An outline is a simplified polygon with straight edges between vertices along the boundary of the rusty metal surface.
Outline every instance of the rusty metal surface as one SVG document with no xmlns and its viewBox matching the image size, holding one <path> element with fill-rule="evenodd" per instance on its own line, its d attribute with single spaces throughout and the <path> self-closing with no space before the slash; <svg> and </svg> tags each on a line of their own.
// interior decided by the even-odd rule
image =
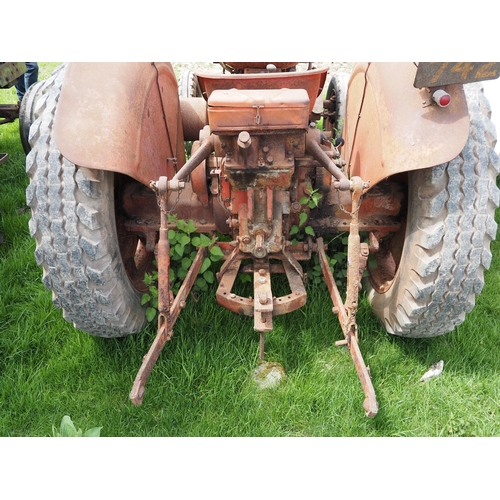
<svg viewBox="0 0 500 500">
<path fill-rule="evenodd" d="M 273 297 L 271 286 L 271 266 L 268 258 L 258 259 L 253 259 L 252 271 L 254 275 L 254 297 L 249 298 L 240 296 L 232 292 L 234 284 L 243 260 L 251 257 L 236 248 L 221 268 L 218 278 L 219 284 L 216 294 L 218 304 L 238 314 L 247 316 L 254 317 L 254 327 L 256 331 L 269 331 L 272 327 L 272 316 L 281 315 L 300 308 L 306 303 L 306 292 L 303 281 L 304 277 L 298 263 L 294 263 L 293 257 L 285 253 L 273 256 L 272 258 L 281 262 L 282 268 L 286 274 L 291 292 L 287 295 L 279 297 Z M 264 321 L 261 317 L 261 313 L 266 313 Z M 257 316 L 253 316 L 256 310 L 258 312 Z"/>
<path fill-rule="evenodd" d="M 0 104 L 0 125 L 13 122 L 15 119 L 19 118 L 19 112 L 20 108 L 19 104 L 6 104 L 4 105 Z"/>
<path fill-rule="evenodd" d="M 283 129 L 288 131 L 292 129 L 307 129 L 309 114 L 309 100 L 307 92 L 303 89 L 256 89 L 242 90 L 233 88 L 226 90 L 214 90 L 208 99 L 208 121 L 212 132 L 221 134 L 227 131 L 233 134 L 243 130 L 247 131 L 260 130 L 273 131 Z"/>
<path fill-rule="evenodd" d="M 368 190 L 368 184 L 352 174 L 357 162 L 367 171 L 364 161 L 380 162 L 386 147 L 393 147 L 390 136 L 397 132 L 377 121 L 370 131 L 380 135 L 382 128 L 387 144 L 375 146 L 367 123 L 380 111 L 379 101 L 364 94 L 361 118 L 349 175 L 344 159 L 323 133 L 307 125 L 311 88 L 305 93 L 273 91 L 286 84 L 309 81 L 304 76 L 283 73 L 284 77 L 276 75 L 235 75 L 200 77 L 199 81 L 209 101 L 196 100 L 196 111 L 187 99 L 181 106 L 188 105 L 186 134 L 194 140 L 190 159 L 180 168 L 170 171 L 156 183 L 156 195 L 135 182 L 125 186 L 120 194 L 126 218 L 123 228 L 138 235 L 144 249 L 157 249 L 159 282 L 159 307 L 158 334 L 137 376 L 130 396 L 135 405 L 141 403 L 147 379 L 164 345 L 173 336 L 172 328 L 203 261 L 204 253 L 199 252 L 177 296 L 171 294 L 169 284 L 168 212 L 175 212 L 179 218 L 194 221 L 197 231 L 208 232 L 215 230 L 231 236 L 232 241 L 218 244 L 224 255 L 216 293 L 217 304 L 239 314 L 254 318 L 254 330 L 260 333 L 260 358 L 264 359 L 264 338 L 273 328 L 273 317 L 298 309 L 306 303 L 305 276 L 299 261 L 309 260 L 316 251 L 344 336 L 342 343 L 348 347 L 365 395 L 364 410 L 371 419 L 378 413 L 378 405 L 369 371 L 360 352 L 356 318 L 362 274 L 366 268 L 370 251 L 384 253 L 384 237 L 401 229 L 406 200 L 405 174 L 391 181 L 378 182 L 379 168 L 374 167 L 376 185 Z M 349 231 L 348 243 L 347 296 L 343 302 L 329 267 L 322 238 L 315 240 L 310 236 L 293 246 L 289 240 L 292 224 L 298 225 L 304 210 L 308 215 L 308 221 L 317 235 L 339 231 Z M 253 296 L 243 296 L 236 292 L 236 279 L 241 272 L 253 276 Z M 286 276 L 290 292 L 280 297 L 273 295 L 273 280 L 278 274 Z M 309 195 L 314 185 L 322 195 L 321 205 L 313 210 L 299 201 Z M 367 91 L 368 95 L 388 75 L 375 72 Z M 361 243 L 360 231 L 369 231 L 370 243 Z M 360 137 L 374 148 L 370 151 L 356 142 Z M 270 105 L 271 96 L 281 95 L 278 106 Z M 296 112 L 300 114 L 300 127 L 289 117 Z M 260 100 L 270 114 L 261 113 Z M 160 215 L 156 197 L 161 192 Z M 269 94 L 255 89 L 274 89 Z M 206 116 L 203 104 L 211 106 Z M 384 104 L 391 112 L 394 107 Z"/>
<path fill-rule="evenodd" d="M 398 237 L 405 220 L 407 171 L 445 162 L 460 153 L 468 133 L 468 116 L 461 85 L 448 87 L 453 103 L 446 109 L 430 106 L 428 91 L 414 88 L 415 64 L 378 63 L 357 65 L 350 82 L 343 154 L 330 142 L 331 136 L 309 125 L 312 109 L 323 89 L 328 68 L 304 72 L 249 73 L 225 75 L 197 74 L 204 98 L 179 99 L 173 67 L 167 63 L 73 63 L 68 66 L 57 112 L 55 138 L 63 155 L 79 166 L 119 172 L 115 177 L 118 237 L 127 272 L 136 288 L 156 252 L 158 267 L 158 333 L 135 379 L 130 398 L 138 406 L 142 401 L 147 381 L 165 343 L 172 337 L 174 324 L 182 310 L 208 251 L 200 248 L 175 298 L 170 288 L 170 254 L 168 213 L 193 221 L 197 232 L 229 234 L 229 241 L 216 243 L 224 254 L 216 296 L 218 304 L 238 314 L 254 317 L 254 330 L 261 333 L 260 357 L 264 359 L 264 335 L 273 329 L 273 317 L 301 308 L 307 301 L 304 273 L 299 261 L 309 260 L 316 251 L 345 338 L 339 342 L 349 349 L 365 395 L 364 408 L 370 418 L 379 412 L 371 377 L 359 348 L 357 313 L 361 278 L 371 251 L 379 257 L 379 288 L 387 286 L 402 244 Z M 347 295 L 343 302 L 330 268 L 321 234 L 348 231 Z M 244 297 L 234 292 L 237 275 L 244 272 L 253 277 L 253 297 Z M 292 245 L 294 225 L 304 225 L 304 213 L 315 233 Z M 273 280 L 277 274 L 285 275 L 290 292 L 278 298 L 273 295 Z M 318 207 L 307 206 L 311 192 L 318 192 L 322 198 Z M 194 141 L 189 160 L 185 161 L 184 140 Z M 360 231 L 369 232 L 369 244 L 361 242 Z"/>
<path fill-rule="evenodd" d="M 206 254 L 206 248 L 200 248 L 177 295 L 173 301 L 169 314 L 160 315 L 158 322 L 158 332 L 153 343 L 148 352 L 143 358 L 143 362 L 137 374 L 129 397 L 134 405 L 139 406 L 142 402 L 144 396 L 146 383 L 163 348 L 167 341 L 170 340 L 173 334 L 173 327 L 178 317 L 180 312 L 185 306 L 185 302 L 190 292 Z M 162 286 L 165 290 L 166 285 L 164 281 Z"/>
<path fill-rule="evenodd" d="M 211 199 L 207 208 L 200 201 L 198 196 L 193 190 L 194 186 L 188 182 L 182 192 L 173 192 L 169 194 L 169 210 L 175 209 L 178 219 L 193 220 L 199 232 L 208 233 L 214 231 L 222 233 L 229 233 L 229 228 L 226 222 L 230 212 L 222 209 L 216 200 Z M 134 182 L 126 184 L 118 194 L 123 213 L 126 217 L 125 226 L 131 231 L 140 232 L 159 231 L 160 223 L 156 198 L 153 192 L 141 183 Z M 173 223 L 170 227 L 174 227 Z"/>
<path fill-rule="evenodd" d="M 349 315 L 343 302 L 335 281 L 330 269 L 326 255 L 322 238 L 317 239 L 317 251 L 324 278 L 327 284 L 334 307 L 333 312 L 338 315 L 340 324 L 346 340 L 337 344 L 340 345 L 346 344 L 349 349 L 352 358 L 365 396 L 363 404 L 366 416 L 373 419 L 378 413 L 378 404 L 369 371 L 363 359 L 361 352 L 359 348 L 357 335 L 353 335 L 351 327 L 349 323 Z"/>
<path fill-rule="evenodd" d="M 293 89 L 305 89 L 309 97 L 309 111 L 312 112 L 317 97 L 319 96 L 323 89 L 328 71 L 329 67 L 324 67 L 318 69 L 305 72 L 267 73 L 232 75 L 223 75 L 196 73 L 202 92 L 204 98 L 208 100 L 211 94 L 214 90 L 245 89 L 280 89 L 284 88 Z"/>
<path fill-rule="evenodd" d="M 378 412 L 378 405 L 368 369 L 364 361 L 358 345 L 358 331 L 356 319 L 360 286 L 360 279 L 363 268 L 366 264 L 367 250 L 366 245 L 361 245 L 359 235 L 358 208 L 363 190 L 368 186 L 358 177 L 354 177 L 353 180 L 351 221 L 348 242 L 348 249 L 347 290 L 345 304 L 342 300 L 328 262 L 322 237 L 317 239 L 316 248 L 322 270 L 334 307 L 333 312 L 338 315 L 340 324 L 346 341 L 339 342 L 338 345 L 346 344 L 349 349 L 365 395 L 363 406 L 367 417 L 374 418 Z"/>
<path fill-rule="evenodd" d="M 403 184 L 392 182 L 381 182 L 364 194 L 359 207 L 358 215 L 360 231 L 394 232 L 401 228 L 401 213 L 405 209 L 406 199 L 406 192 Z M 317 215 L 311 220 L 311 226 L 321 234 L 333 228 L 337 230 L 348 230 L 350 221 L 350 213 L 352 209 L 349 193 L 343 193 L 337 190 L 332 189 L 328 192 L 325 204 L 319 208 Z"/>
<path fill-rule="evenodd" d="M 461 84 L 495 79 L 500 76 L 500 62 L 419 62 L 414 83 L 415 88 L 444 86 L 454 84 Z"/>
<path fill-rule="evenodd" d="M 61 153 L 75 164 L 86 167 L 121 172 L 147 185 L 165 174 L 170 178 L 184 164 L 185 158 L 181 117 L 176 77 L 170 63 L 68 63 L 58 106 L 55 127 L 55 138 Z"/>
<path fill-rule="evenodd" d="M 249 62 L 224 62 L 223 64 L 228 67 L 238 71 L 253 70 L 262 70 L 266 69 L 269 64 L 274 65 L 277 69 L 284 70 L 288 69 L 293 68 L 299 63 L 295 62 Z"/>
<path fill-rule="evenodd" d="M 2 62 L 0 65 L 0 89 L 4 89 L 12 87 L 16 83 L 18 78 L 26 72 L 26 64 L 23 62 Z"/>
<path fill-rule="evenodd" d="M 347 328 L 357 337 L 356 315 L 358 307 L 358 297 L 361 286 L 359 279 L 361 244 L 359 229 L 359 224 L 358 213 L 364 186 L 363 181 L 358 176 L 351 179 L 353 184 L 352 192 L 351 217 L 349 228 L 348 244 L 347 281 L 347 292 L 345 306 L 347 313 Z"/>
<path fill-rule="evenodd" d="M 206 100 L 200 97 L 191 97 L 189 98 L 180 98 L 180 111 L 182 116 L 183 134 L 185 141 L 195 141 L 199 139 L 199 133 L 208 123 Z"/>
<path fill-rule="evenodd" d="M 430 167 L 449 161 L 458 155 L 465 145 L 469 131 L 469 118 L 462 85 L 449 86 L 446 90 L 451 96 L 451 104 L 445 108 L 424 104 L 429 101 L 428 91 L 413 88 L 413 81 L 415 77 L 416 67 L 413 63 L 365 63 L 355 66 L 349 84 L 346 120 L 344 131 L 345 145 L 342 150 L 344 157 L 348 162 L 350 176 L 359 176 L 370 183 L 372 187 L 383 179 L 402 172 Z"/>
<path fill-rule="evenodd" d="M 207 252 L 206 248 L 199 249 L 192 263 L 175 299 L 170 289 L 170 244 L 168 238 L 168 182 L 166 177 L 161 177 L 154 186 L 158 196 L 161 214 L 161 224 L 157 255 L 158 261 L 158 330 L 157 335 L 151 347 L 145 357 L 134 382 L 130 395 L 131 402 L 137 406 L 141 404 L 145 393 L 145 386 L 155 364 L 165 344 L 173 336 L 173 327 L 181 310 L 185 307 L 186 300 L 193 286 Z"/>
</svg>

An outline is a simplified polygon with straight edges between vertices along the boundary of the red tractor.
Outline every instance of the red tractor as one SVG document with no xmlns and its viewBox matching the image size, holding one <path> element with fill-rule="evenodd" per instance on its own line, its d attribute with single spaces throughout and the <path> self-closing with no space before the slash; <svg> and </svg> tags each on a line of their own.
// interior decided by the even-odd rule
<svg viewBox="0 0 500 500">
<path fill-rule="evenodd" d="M 254 317 L 254 329 L 260 333 L 263 359 L 265 333 L 272 329 L 273 317 L 299 308 L 306 303 L 305 275 L 301 263 L 317 255 L 338 318 L 350 351 L 365 394 L 364 409 L 368 417 L 374 417 L 379 409 L 370 377 L 359 349 L 356 316 L 363 273 L 371 306 L 390 334 L 411 337 L 430 337 L 449 332 L 466 318 L 483 286 L 483 272 L 491 263 L 490 243 L 497 233 L 494 213 L 499 204 L 499 159 L 493 150 L 496 136 L 488 104 L 477 82 L 499 76 L 499 63 L 362 63 L 354 66 L 347 85 L 335 73 L 327 86 L 329 67 L 303 67 L 297 63 L 227 63 L 220 73 L 185 73 L 179 85 L 171 63 L 70 63 L 61 67 L 40 88 L 30 113 L 33 118 L 27 167 L 30 181 L 26 196 L 32 211 L 30 230 L 36 241 L 36 260 L 43 268 L 43 281 L 66 319 L 85 332 L 107 338 L 140 332 L 146 324 L 145 306 L 141 305 L 145 273 L 151 271 L 155 258 L 158 266 L 158 334 L 143 363 L 130 394 L 133 404 L 141 404 L 148 377 L 187 299 L 208 252 L 215 247 L 223 258 L 216 294 L 218 304 L 240 314 Z M 173 292 L 170 281 L 172 213 L 180 220 L 192 221 L 194 232 L 209 236 L 211 246 L 200 246 L 178 291 Z M 347 231 L 347 295 L 342 299 L 330 267 L 323 235 Z M 235 294 L 234 283 L 240 272 L 253 276 L 253 298 Z M 290 292 L 277 298 L 273 292 L 273 276 L 286 274 Z M 293 233 L 306 222 L 309 230 L 298 240 Z M 192 142 L 190 157 L 186 160 L 185 143 Z M 366 266 L 369 256 L 377 265 Z"/>
</svg>

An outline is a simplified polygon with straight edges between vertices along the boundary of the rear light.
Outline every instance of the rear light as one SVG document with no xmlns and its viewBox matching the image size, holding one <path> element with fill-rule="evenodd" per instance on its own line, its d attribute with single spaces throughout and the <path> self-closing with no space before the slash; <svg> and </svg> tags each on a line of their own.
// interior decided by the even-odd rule
<svg viewBox="0 0 500 500">
<path fill-rule="evenodd" d="M 439 89 L 434 92 L 432 96 L 433 100 L 441 107 L 446 107 L 450 104 L 451 100 L 451 96 L 448 93 L 441 89 Z"/>
</svg>

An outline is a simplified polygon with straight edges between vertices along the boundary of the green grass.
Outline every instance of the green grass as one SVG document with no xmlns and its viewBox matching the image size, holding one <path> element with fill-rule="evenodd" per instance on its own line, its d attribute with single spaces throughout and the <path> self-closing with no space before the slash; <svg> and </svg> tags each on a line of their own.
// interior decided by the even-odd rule
<svg viewBox="0 0 500 500">
<path fill-rule="evenodd" d="M 259 339 L 251 318 L 242 318 L 216 305 L 214 290 L 201 296 L 197 303 L 190 300 L 175 326 L 173 339 L 166 345 L 148 383 L 143 405 L 135 408 L 127 398 L 139 366 L 156 333 L 153 324 L 139 335 L 111 340 L 96 338 L 75 330 L 52 304 L 51 295 L 41 283 L 41 271 L 34 259 L 34 242 L 29 235 L 25 191 L 28 182 L 17 123 L 0 126 L 0 152 L 8 152 L 9 160 L 0 167 L 0 231 L 5 236 L 0 251 L 0 436 L 50 436 L 64 414 L 70 415 L 76 426 L 85 429 L 102 426 L 102 436 L 500 436 L 500 347 L 500 238 L 493 243 L 493 263 L 486 275 L 486 285 L 474 309 L 463 324 L 445 336 L 427 340 L 402 339 L 388 335 L 377 322 L 363 298 L 358 315 L 362 352 L 371 372 L 381 411 L 374 420 L 365 418 L 362 406 L 364 397 L 349 352 L 333 343 L 343 337 L 327 293 L 318 288 L 309 288 L 308 304 L 301 310 L 274 319 L 274 331 L 267 335 L 266 352 L 268 360 L 280 362 L 288 372 L 286 382 L 277 388 L 260 392 L 251 378 L 257 364 Z M 445 362 L 443 375 L 424 385 L 418 381 L 431 364 L 441 359 Z M 0 93 L 1 102 L 15 102 L 14 90 Z M 55 65 L 41 64 L 41 78 L 46 78 Z"/>
</svg>

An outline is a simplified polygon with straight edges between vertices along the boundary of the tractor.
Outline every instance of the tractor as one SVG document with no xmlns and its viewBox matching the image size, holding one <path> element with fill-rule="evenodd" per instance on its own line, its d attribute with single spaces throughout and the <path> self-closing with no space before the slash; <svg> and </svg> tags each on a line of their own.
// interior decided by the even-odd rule
<svg viewBox="0 0 500 500">
<path fill-rule="evenodd" d="M 260 334 L 260 358 L 265 359 L 265 335 L 273 329 L 273 317 L 301 308 L 307 301 L 305 263 L 316 257 L 344 337 L 336 343 L 348 347 L 364 393 L 364 412 L 373 419 L 379 409 L 369 370 L 361 353 L 356 316 L 362 283 L 372 309 L 390 335 L 419 338 L 437 336 L 453 330 L 472 309 L 484 283 L 484 271 L 491 263 L 490 243 L 496 236 L 495 211 L 500 201 L 496 179 L 500 168 L 490 108 L 480 82 L 500 76 L 500 63 L 355 63 L 348 78 L 330 72 L 330 66 L 289 62 L 223 62 L 219 72 L 188 71 L 177 77 L 171 63 L 66 63 L 38 87 L 25 121 L 30 122 L 27 201 L 31 208 L 30 233 L 36 241 L 35 261 L 43 268 L 43 281 L 64 317 L 78 329 L 95 336 L 118 337 L 141 332 L 147 321 L 142 299 L 145 275 L 158 266 L 158 332 L 132 386 L 131 403 L 141 405 L 149 376 L 187 300 L 206 258 L 215 249 L 222 258 L 215 291 L 217 304 L 237 314 L 253 317 L 254 330 Z M 172 236 L 178 220 L 190 221 L 192 231 L 211 243 L 198 248 L 178 290 L 171 284 Z M 332 271 L 324 235 L 347 233 L 346 292 L 341 294 Z M 234 284 L 243 273 L 253 281 L 253 296 L 240 295 Z M 276 297 L 273 285 L 278 276 L 287 280 L 289 292 Z"/>
</svg>

